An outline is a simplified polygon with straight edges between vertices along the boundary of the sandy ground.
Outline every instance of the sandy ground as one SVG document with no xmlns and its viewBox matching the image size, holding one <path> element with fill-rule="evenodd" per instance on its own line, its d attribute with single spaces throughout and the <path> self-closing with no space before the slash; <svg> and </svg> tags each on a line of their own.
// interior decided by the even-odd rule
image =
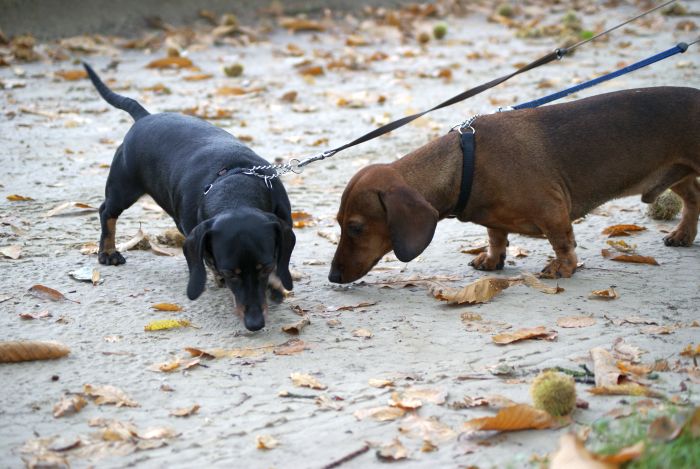
<svg viewBox="0 0 700 469">
<path fill-rule="evenodd" d="M 164 425 L 179 433 L 160 448 L 136 451 L 113 444 L 65 454 L 73 467 L 191 467 L 202 464 L 231 467 L 322 467 L 369 443 L 384 444 L 398 437 L 411 453 L 401 467 L 520 467 L 533 456 L 552 452 L 563 429 L 480 436 L 461 433 L 464 421 L 492 413 L 487 409 L 455 409 L 465 396 L 503 395 L 519 402 L 529 402 L 528 383 L 542 369 L 555 366 L 577 369 L 596 345 L 609 349 L 618 337 L 642 350 L 645 364 L 661 358 L 675 364 L 683 347 L 700 339 L 700 329 L 688 325 L 699 318 L 700 244 L 681 249 L 666 248 L 660 239 L 676 222 L 653 222 L 637 197 L 610 202 L 575 225 L 579 257 L 586 265 L 572 278 L 557 282 L 566 291 L 552 296 L 522 286 L 512 287 L 484 305 L 454 307 L 435 300 L 424 287 L 382 288 L 376 283 L 409 276 L 452 278 L 448 285 L 460 286 L 485 276 L 467 266 L 471 256 L 459 251 L 486 241 L 484 227 L 443 220 L 430 247 L 415 261 L 405 265 L 388 256 L 363 282 L 340 287 L 326 281 L 334 244 L 318 233 L 338 233 L 334 218 L 343 187 L 356 170 L 369 163 L 391 161 L 442 133 L 469 115 L 529 99 L 665 49 L 694 34 L 675 30 L 679 18 L 655 16 L 649 24 L 633 26 L 560 61 L 385 137 L 311 166 L 302 176 L 284 177 L 294 208 L 313 214 L 315 226 L 296 229 L 298 243 L 291 262 L 299 277 L 292 295 L 281 305 L 271 307 L 266 329 L 250 334 L 234 314 L 231 293 L 212 284 L 197 302 L 186 299 L 187 267 L 182 255 L 167 257 L 140 250 L 126 251 L 127 264 L 117 268 L 98 265 L 94 255 L 81 255 L 81 247 L 98 240 L 99 224 L 95 212 L 46 217 L 47 211 L 68 201 L 99 206 L 111 156 L 131 123 L 127 115 L 103 103 L 87 81 L 62 81 L 52 74 L 77 65 L 44 62 L 1 68 L 3 118 L 0 122 L 1 163 L 0 246 L 22 245 L 20 259 L 0 259 L 0 340 L 57 340 L 72 348 L 69 356 L 60 360 L 0 365 L 0 466 L 19 467 L 37 452 L 21 453 L 24 444 L 36 438 L 61 437 L 61 441 L 90 440 L 89 420 L 99 417 L 131 422 L 140 429 Z M 511 70 L 514 64 L 536 58 L 552 48 L 557 39 L 523 40 L 478 12 L 464 17 L 448 17 L 449 38 L 423 48 L 380 29 L 364 32 L 371 44 L 357 49 L 364 56 L 382 49 L 390 58 L 369 64 L 367 70 L 328 70 L 325 75 L 306 81 L 292 65 L 302 59 L 281 54 L 289 43 L 297 44 L 313 62 L 323 62 L 313 50 L 342 54 L 350 28 L 342 22 L 318 37 L 277 30 L 246 47 L 210 46 L 187 54 L 212 79 L 193 83 L 181 79 L 190 72 L 151 70 L 144 65 L 165 53 L 118 50 L 119 71 L 104 71 L 112 56 L 92 55 L 88 60 L 122 93 L 137 98 L 151 111 L 180 110 L 202 104 L 233 111 L 233 117 L 216 121 L 235 135 L 251 136 L 250 146 L 267 159 L 313 154 L 327 144 L 312 145 L 321 138 L 334 146 L 362 134 L 387 117 L 396 118 Z M 415 415 L 435 418 L 456 432 L 444 440 L 434 438 L 438 451 L 421 452 L 422 439 L 399 431 L 406 421 L 357 420 L 355 411 L 385 405 L 393 392 L 410 388 L 439 390 L 448 396 L 444 404 L 425 402 Z M 311 322 L 298 336 L 308 347 L 301 353 L 283 356 L 264 348 L 240 358 L 204 359 L 198 367 L 166 373 L 150 370 L 153 364 L 188 356 L 185 347 L 243 349 L 282 344 L 292 338 L 280 328 L 299 319 L 292 306 L 306 310 Z M 641 86 L 699 84 L 700 48 L 591 90 L 586 95 Z M 141 407 L 98 406 L 92 401 L 76 415 L 54 418 L 51 409 L 64 393 L 79 393 L 85 384 L 119 386 Z M 659 266 L 615 263 L 600 256 L 606 240 L 600 230 L 615 223 L 636 223 L 648 229 L 626 240 L 659 261 Z M 139 229 L 156 236 L 174 224 L 145 198 L 119 218 L 118 241 L 127 241 Z M 539 271 L 552 251 L 547 242 L 515 235 L 510 244 L 530 251 L 527 257 L 509 259 L 502 276 Z M 590 396 L 587 384 L 577 384 L 578 393 L 591 407 L 575 411 L 573 428 L 589 424 L 631 396 Z M 700 403 L 698 382 L 679 370 L 662 373 L 652 388 L 680 399 Z M 510 325 L 515 329 L 542 325 L 559 331 L 556 341 L 527 341 L 505 346 L 495 345 L 490 337 Z M 610 25 L 639 11 L 626 4 L 586 13 L 588 27 L 606 20 Z M 147 322 L 166 318 L 188 318 L 197 328 L 144 333 Z M 74 301 L 53 302 L 33 297 L 27 290 L 36 283 L 55 288 Z M 67 273 L 82 267 L 96 268 L 105 282 L 98 286 L 74 280 Z M 558 328 L 558 317 L 590 314 L 597 322 L 588 328 Z M 322 391 L 293 387 L 291 372 L 309 373 L 328 388 Z M 215 89 L 224 86 L 264 87 L 262 92 L 231 97 L 214 95 Z M 347 468 L 380 465 L 373 449 L 344 464 Z M 609 302 L 589 299 L 589 292 L 614 285 L 620 298 Z M 226 78 L 220 67 L 236 61 L 246 65 L 242 78 Z M 337 100 L 358 93 L 370 103 L 358 108 L 337 106 Z M 477 312 L 485 327 L 468 331 L 460 315 Z M 256 449 L 256 436 L 271 435 L 280 445 L 268 451 Z M 153 303 L 179 303 L 185 310 L 175 314 L 151 310 Z M 328 396 L 334 410 L 305 397 L 280 397 L 281 390 L 305 396 Z M 199 412 L 187 418 L 169 416 L 170 410 L 198 404 Z M 452 64 L 453 81 L 424 77 Z M 660 335 L 645 329 L 650 324 L 673 326 L 670 334 Z M 52 317 L 24 321 L 19 314 L 48 311 Z M 295 104 L 280 101 L 280 96 L 291 89 L 300 93 Z M 369 379 L 391 379 L 395 388 L 374 388 Z M 496 376 L 489 371 L 499 365 L 513 370 L 508 376 Z M 160 82 L 173 92 L 167 95 L 147 90 Z M 34 198 L 30 201 L 8 202 L 10 193 Z M 466 58 L 475 51 L 492 53 L 490 58 Z M 371 338 L 356 337 L 358 328 L 371 331 Z M 649 324 L 621 321 L 631 317 L 643 317 Z M 554 88 L 537 88 L 546 79 Z"/>
</svg>

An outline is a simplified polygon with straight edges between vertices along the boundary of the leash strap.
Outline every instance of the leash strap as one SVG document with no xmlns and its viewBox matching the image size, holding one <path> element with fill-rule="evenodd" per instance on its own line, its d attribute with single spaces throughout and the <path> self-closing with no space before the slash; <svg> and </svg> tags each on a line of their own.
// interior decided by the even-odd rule
<svg viewBox="0 0 700 469">
<path fill-rule="evenodd" d="M 634 71 L 677 54 L 685 52 L 688 48 L 688 44 L 681 42 L 672 48 L 618 70 L 594 79 L 557 92 L 532 101 L 513 106 L 514 110 L 534 108 L 562 98 L 571 94 Z"/>
<path fill-rule="evenodd" d="M 467 204 L 471 192 L 475 162 L 475 133 L 468 131 L 461 132 L 460 143 L 463 154 L 463 168 L 458 201 L 456 206 L 453 210 L 452 214 L 456 216 L 463 211 Z"/>
</svg>

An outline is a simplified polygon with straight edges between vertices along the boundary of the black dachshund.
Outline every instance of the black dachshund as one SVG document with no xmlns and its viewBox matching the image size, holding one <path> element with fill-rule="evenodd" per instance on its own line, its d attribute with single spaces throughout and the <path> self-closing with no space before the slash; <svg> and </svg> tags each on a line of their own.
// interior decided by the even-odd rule
<svg viewBox="0 0 700 469">
<path fill-rule="evenodd" d="M 117 218 L 143 195 L 148 194 L 173 218 L 178 228 L 187 237 L 183 249 L 189 268 L 188 297 L 193 300 L 199 297 L 205 288 L 206 276 L 204 261 L 211 268 L 219 286 L 226 284 L 235 296 L 237 313 L 243 315 L 246 328 L 252 331 L 264 328 L 267 309 L 266 291 L 269 287 L 271 299 L 278 302 L 284 298 L 283 287 L 289 290 L 294 288 L 288 264 L 296 241 L 292 228 L 290 201 L 279 178 L 268 180 L 241 172 L 244 168 L 269 164 L 227 132 L 198 118 L 174 113 L 149 114 L 137 101 L 112 92 L 88 65 L 84 64 L 90 79 L 100 94 L 109 104 L 130 114 L 135 122 L 116 151 L 107 180 L 104 203 L 100 207 L 101 234 L 98 256 L 100 264 L 119 265 L 125 263 L 124 257 L 115 248 L 115 230 Z"/>
</svg>

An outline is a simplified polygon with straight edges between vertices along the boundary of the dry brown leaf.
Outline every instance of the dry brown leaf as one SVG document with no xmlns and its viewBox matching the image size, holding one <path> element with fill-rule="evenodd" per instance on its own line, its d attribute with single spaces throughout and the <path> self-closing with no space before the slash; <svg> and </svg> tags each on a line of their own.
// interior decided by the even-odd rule
<svg viewBox="0 0 700 469">
<path fill-rule="evenodd" d="M 419 399 L 411 398 L 406 396 L 402 396 L 397 392 L 393 392 L 388 402 L 388 406 L 400 408 L 406 410 L 413 410 L 417 409 L 421 407 L 423 403 Z"/>
<path fill-rule="evenodd" d="M 216 94 L 220 96 L 239 96 L 251 93 L 259 92 L 264 91 L 264 88 L 258 87 L 246 88 L 238 87 L 224 86 L 216 90 Z"/>
<path fill-rule="evenodd" d="M 654 371 L 654 367 L 650 365 L 636 365 L 626 361 L 617 361 L 616 365 L 619 370 L 623 373 L 629 375 L 645 376 L 653 371 Z"/>
<path fill-rule="evenodd" d="M 298 69 L 299 74 L 307 76 L 317 76 L 324 75 L 325 72 L 323 67 L 318 65 L 311 65 L 303 67 Z"/>
<path fill-rule="evenodd" d="M 513 406 L 518 404 L 510 399 L 500 395 L 491 395 L 484 397 L 473 397 L 465 396 L 461 402 L 456 402 L 450 405 L 456 408 L 469 408 L 485 406 L 496 409 L 499 409 Z"/>
<path fill-rule="evenodd" d="M 487 302 L 503 290 L 509 287 L 510 283 L 508 279 L 486 277 L 478 280 L 462 288 L 453 288 L 440 285 L 435 285 L 431 286 L 430 290 L 434 297 L 440 300 L 448 302 L 452 304 L 475 304 Z"/>
<path fill-rule="evenodd" d="M 515 431 L 533 429 L 543 429 L 550 428 L 556 425 L 554 418 L 546 412 L 535 408 L 526 404 L 518 404 L 501 409 L 495 416 L 472 419 L 464 424 L 465 430 L 478 431 L 494 430 L 501 431 Z"/>
<path fill-rule="evenodd" d="M 615 289 L 611 286 L 610 288 L 602 290 L 595 290 L 590 293 L 589 297 L 593 299 L 601 299 L 610 300 L 617 299 L 619 296 Z"/>
<path fill-rule="evenodd" d="M 210 359 L 219 358 L 245 358 L 258 356 L 265 352 L 270 350 L 273 346 L 263 346 L 265 347 L 253 348 L 231 349 L 214 348 L 208 349 L 202 349 L 191 347 L 184 348 L 185 350 L 195 357 L 201 357 Z"/>
<path fill-rule="evenodd" d="M 694 347 L 691 343 L 682 350 L 680 354 L 681 356 L 694 357 L 700 356 L 700 344 Z"/>
<path fill-rule="evenodd" d="M 188 81 L 200 81 L 209 79 L 213 77 L 213 74 L 201 73 L 200 74 L 196 74 L 185 76 L 184 75 L 183 80 Z"/>
<path fill-rule="evenodd" d="M 96 386 L 89 384 L 85 384 L 83 387 L 83 392 L 87 395 L 94 398 L 97 405 L 113 404 L 117 407 L 139 407 L 139 404 L 128 396 L 125 392 L 118 388 L 110 385 Z"/>
<path fill-rule="evenodd" d="M 12 201 L 33 201 L 34 199 L 30 197 L 16 194 L 11 194 L 6 197 L 7 200 Z"/>
<path fill-rule="evenodd" d="M 0 255 L 7 258 L 15 260 L 19 259 L 21 257 L 22 249 L 22 245 L 11 245 L 0 248 Z"/>
<path fill-rule="evenodd" d="M 447 392 L 442 389 L 430 388 L 418 388 L 412 387 L 405 390 L 403 394 L 404 398 L 417 399 L 425 402 L 429 402 L 434 404 L 441 405 L 445 403 L 447 396 Z"/>
<path fill-rule="evenodd" d="M 301 31 L 312 31 L 321 32 L 325 30 L 325 26 L 321 23 L 317 21 L 303 18 L 285 17 L 280 17 L 278 21 L 279 26 L 290 30 L 294 32 Z"/>
<path fill-rule="evenodd" d="M 304 327 L 310 324 L 310 320 L 308 316 L 303 316 L 300 320 L 295 323 L 288 325 L 282 327 L 282 331 L 291 334 L 298 335 Z"/>
<path fill-rule="evenodd" d="M 279 445 L 279 441 L 270 435 L 256 435 L 256 449 L 268 450 L 273 449 Z"/>
<path fill-rule="evenodd" d="M 382 445 L 377 449 L 376 454 L 377 458 L 381 460 L 390 461 L 395 461 L 402 460 L 408 458 L 409 454 L 408 449 L 402 444 L 398 438 L 395 438 L 391 443 Z"/>
<path fill-rule="evenodd" d="M 596 318 L 589 316 L 570 316 L 558 318 L 556 322 L 559 327 L 566 328 L 580 328 L 592 326 L 596 323 Z"/>
<path fill-rule="evenodd" d="M 540 326 L 533 328 L 527 328 L 518 330 L 511 332 L 507 332 L 496 335 L 492 337 L 492 341 L 497 344 L 502 345 L 508 344 L 519 341 L 529 339 L 542 339 L 550 341 L 555 340 L 557 336 L 557 332 L 549 329 L 544 326 Z"/>
<path fill-rule="evenodd" d="M 177 436 L 177 432 L 173 429 L 168 427 L 152 427 L 142 431 L 137 431 L 136 436 L 141 439 L 146 440 L 164 439 L 173 438 Z"/>
<path fill-rule="evenodd" d="M 147 66 L 147 68 L 165 69 L 166 68 L 188 68 L 194 66 L 191 60 L 185 57 L 177 56 L 173 56 L 154 60 L 150 62 Z"/>
<path fill-rule="evenodd" d="M 70 353 L 70 349 L 66 346 L 60 343 L 51 341 L 5 341 L 0 343 L 0 363 L 54 359 L 64 357 Z"/>
<path fill-rule="evenodd" d="M 613 261 L 632 263 L 646 264 L 651 265 L 659 265 L 657 261 L 653 257 L 649 256 L 643 256 L 635 254 L 622 254 L 614 255 L 611 251 L 607 249 L 603 249 L 601 252 L 602 256 Z"/>
<path fill-rule="evenodd" d="M 290 355 L 303 352 L 307 347 L 306 343 L 299 339 L 291 339 L 284 343 L 274 347 L 272 351 L 276 355 Z"/>
<path fill-rule="evenodd" d="M 537 278 L 533 275 L 529 273 L 523 273 L 522 276 L 523 283 L 527 286 L 535 289 L 541 292 L 549 294 L 557 294 L 565 290 L 557 285 L 553 287 L 546 284 Z M 517 281 L 517 278 L 514 278 L 513 281 Z"/>
<path fill-rule="evenodd" d="M 67 81 L 74 81 L 87 78 L 87 72 L 82 69 L 76 69 L 74 70 L 65 70 L 55 71 L 54 75 Z"/>
<path fill-rule="evenodd" d="M 21 313 L 20 312 L 19 317 L 24 320 L 31 320 L 42 319 L 52 317 L 52 314 L 47 310 L 45 310 L 40 312 L 34 313 Z"/>
<path fill-rule="evenodd" d="M 327 389 L 327 386 L 321 383 L 312 376 L 308 374 L 294 372 L 289 376 L 293 384 L 298 387 L 307 387 L 312 389 L 323 390 Z"/>
<path fill-rule="evenodd" d="M 645 334 L 656 335 L 665 335 L 672 334 L 677 327 L 678 326 L 669 326 L 663 325 L 665 326 L 650 326 L 642 328 L 641 332 Z"/>
<path fill-rule="evenodd" d="M 488 245 L 483 245 L 479 246 L 470 248 L 465 248 L 460 251 L 463 253 L 475 255 L 486 252 L 488 249 Z"/>
<path fill-rule="evenodd" d="M 53 410 L 53 417 L 58 418 L 67 415 L 71 415 L 80 411 L 87 403 L 83 396 L 79 395 L 64 395 L 59 402 L 54 405 Z"/>
<path fill-rule="evenodd" d="M 665 397 L 662 393 L 657 392 L 637 383 L 630 382 L 624 384 L 604 386 L 597 386 L 588 390 L 591 394 L 598 395 L 621 395 L 642 396 L 661 399 Z"/>
<path fill-rule="evenodd" d="M 352 332 L 352 335 L 355 337 L 368 339 L 372 337 L 373 337 L 373 333 L 370 331 L 366 329 L 357 329 Z"/>
<path fill-rule="evenodd" d="M 147 236 L 139 226 L 139 229 L 135 235 L 128 242 L 121 243 L 116 246 L 116 250 L 121 252 L 130 250 L 135 248 L 138 249 L 150 249 L 150 243 Z"/>
<path fill-rule="evenodd" d="M 367 418 L 370 418 L 377 421 L 391 421 L 403 417 L 406 411 L 399 407 L 383 406 L 357 410 L 353 414 L 357 420 L 363 420 Z"/>
<path fill-rule="evenodd" d="M 626 343 L 624 339 L 620 337 L 616 339 L 613 344 L 612 352 L 615 357 L 621 360 L 625 360 L 634 363 L 639 363 L 641 355 L 646 352 L 636 346 Z"/>
<path fill-rule="evenodd" d="M 570 433 L 563 435 L 560 439 L 559 448 L 551 458 L 549 469 L 618 469 L 616 464 L 602 462 L 597 460 L 594 454 L 590 453 L 585 447 L 583 441 L 578 438 L 575 434 Z"/>
<path fill-rule="evenodd" d="M 606 243 L 607 244 L 616 250 L 628 254 L 632 254 L 636 251 L 637 245 L 635 244 L 631 245 L 623 240 L 607 240 Z"/>
<path fill-rule="evenodd" d="M 320 410 L 332 410 L 339 411 L 343 409 L 343 405 L 331 398 L 324 394 L 317 396 L 314 400 L 315 404 L 319 407 Z"/>
<path fill-rule="evenodd" d="M 376 388 L 380 388 L 391 387 L 395 386 L 395 384 L 393 380 L 385 379 L 369 379 L 368 382 L 369 385 Z"/>
<path fill-rule="evenodd" d="M 410 415 L 402 420 L 399 426 L 399 431 L 408 437 L 418 439 L 427 440 L 433 443 L 438 443 L 448 441 L 456 438 L 457 434 L 452 428 L 447 425 L 440 422 L 436 417 L 426 418 L 419 417 L 418 415 Z"/>
<path fill-rule="evenodd" d="M 629 224 L 623 224 L 619 225 L 615 225 L 605 228 L 601 233 L 610 236 L 608 237 L 623 236 L 628 236 L 632 233 L 646 230 L 646 228 L 637 225 Z"/>
<path fill-rule="evenodd" d="M 593 369 L 595 377 L 595 383 L 597 387 L 603 387 L 616 386 L 627 381 L 626 375 L 620 371 L 616 364 L 616 362 L 610 353 L 606 350 L 600 347 L 597 347 L 590 350 L 590 354 L 593 361 Z"/>
<path fill-rule="evenodd" d="M 378 304 L 375 300 L 370 302 L 362 302 L 355 305 L 335 306 L 330 306 L 326 307 L 326 311 L 329 312 L 346 311 L 350 311 L 361 308 L 364 308 Z"/>
<path fill-rule="evenodd" d="M 42 285 L 36 284 L 29 288 L 29 292 L 35 297 L 47 300 L 54 301 L 61 301 L 68 300 L 63 294 L 56 290 Z"/>
<path fill-rule="evenodd" d="M 182 307 L 176 304 L 168 303 L 158 303 L 152 305 L 151 308 L 155 310 L 161 311 L 165 311 L 176 312 L 181 311 L 184 309 Z"/>
</svg>

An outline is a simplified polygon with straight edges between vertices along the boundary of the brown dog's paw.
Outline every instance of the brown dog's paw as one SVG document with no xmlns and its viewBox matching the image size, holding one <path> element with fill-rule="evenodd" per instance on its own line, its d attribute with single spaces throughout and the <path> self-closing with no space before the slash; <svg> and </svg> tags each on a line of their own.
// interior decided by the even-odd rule
<svg viewBox="0 0 700 469">
<path fill-rule="evenodd" d="M 551 279 L 566 278 L 570 278 L 576 270 L 576 264 L 562 261 L 558 259 L 553 259 L 541 272 L 540 277 L 545 278 Z"/>
<path fill-rule="evenodd" d="M 692 245 L 694 240 L 694 236 L 687 232 L 682 230 L 676 229 L 668 235 L 663 238 L 664 243 L 666 246 L 681 247 L 688 247 Z"/>
<path fill-rule="evenodd" d="M 98 263 L 105 265 L 113 265 L 115 266 L 125 264 L 126 262 L 125 258 L 117 251 L 110 252 L 112 253 L 104 252 L 98 252 Z"/>
<path fill-rule="evenodd" d="M 499 270 L 503 269 L 504 265 L 505 258 L 505 254 L 503 254 L 497 258 L 492 258 L 486 253 L 481 253 L 468 264 L 477 270 L 490 271 L 495 270 Z"/>
</svg>

